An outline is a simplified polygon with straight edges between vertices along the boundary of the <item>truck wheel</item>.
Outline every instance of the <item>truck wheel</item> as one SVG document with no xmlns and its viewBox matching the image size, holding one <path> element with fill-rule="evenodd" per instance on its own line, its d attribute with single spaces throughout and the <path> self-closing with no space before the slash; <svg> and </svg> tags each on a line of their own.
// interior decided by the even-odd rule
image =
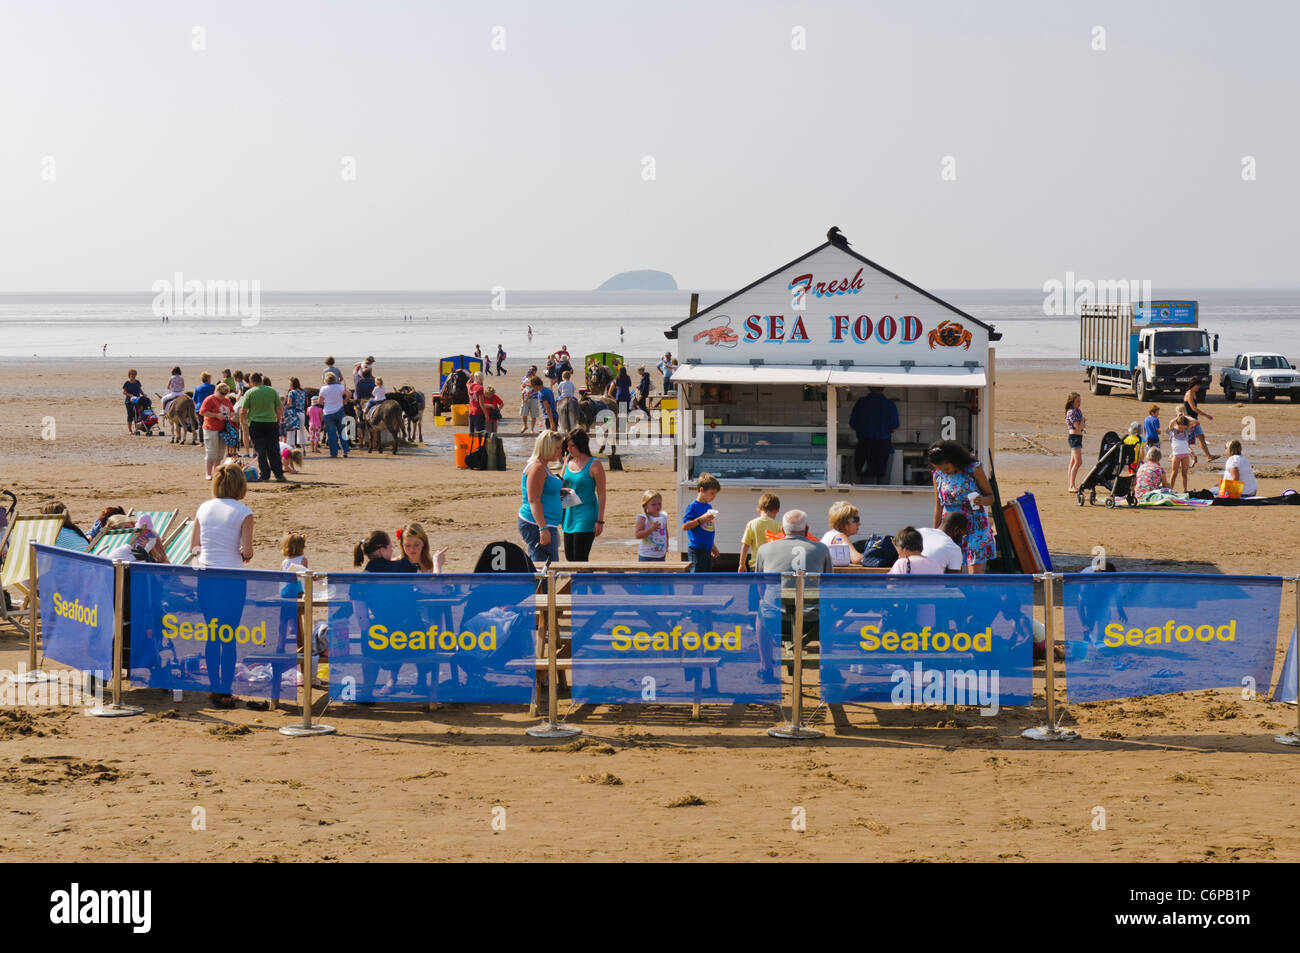
<svg viewBox="0 0 1300 953">
<path fill-rule="evenodd" d="M 1093 396 L 1104 396 L 1109 395 L 1111 389 L 1109 385 L 1101 384 L 1098 379 L 1098 371 L 1094 366 L 1090 373 L 1090 391 Z"/>
<path fill-rule="evenodd" d="M 1300 390 L 1293 390 L 1291 393 L 1291 401 L 1294 403 L 1300 403 Z"/>
<path fill-rule="evenodd" d="M 1257 393 L 1253 381 L 1247 382 L 1246 399 L 1248 403 L 1255 403 L 1257 400 Z"/>
<path fill-rule="evenodd" d="M 1225 381 L 1223 384 L 1223 389 L 1226 402 L 1231 402 L 1235 401 L 1235 391 L 1230 381 Z"/>
<path fill-rule="evenodd" d="M 1139 372 L 1136 378 L 1135 388 L 1137 399 L 1141 402 L 1145 402 L 1148 400 L 1150 393 L 1145 377 Z"/>
</svg>

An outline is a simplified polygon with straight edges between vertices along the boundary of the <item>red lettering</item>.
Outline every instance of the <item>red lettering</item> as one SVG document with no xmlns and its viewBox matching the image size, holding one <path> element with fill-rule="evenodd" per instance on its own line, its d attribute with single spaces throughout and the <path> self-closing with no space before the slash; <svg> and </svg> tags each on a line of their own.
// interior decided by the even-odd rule
<svg viewBox="0 0 1300 953">
<path fill-rule="evenodd" d="M 768 335 L 767 339 L 769 342 L 782 340 L 784 334 L 783 315 L 768 315 Z"/>
<path fill-rule="evenodd" d="M 869 340 L 872 334 L 872 322 L 869 316 L 861 315 L 856 320 L 853 327 L 853 335 L 856 341 L 860 343 L 864 343 Z"/>
<path fill-rule="evenodd" d="M 862 290 L 864 286 L 864 283 L 861 276 L 863 269 L 860 268 L 855 275 L 849 287 L 856 292 Z"/>
<path fill-rule="evenodd" d="M 850 320 L 848 315 L 832 315 L 833 330 L 831 342 L 842 342 L 844 332 L 848 330 Z"/>
<path fill-rule="evenodd" d="M 809 339 L 801 316 L 797 316 L 796 320 L 791 332 L 790 338 L 790 342 L 799 341 L 807 342 Z"/>
<path fill-rule="evenodd" d="M 757 341 L 762 337 L 761 317 L 755 314 L 749 316 L 746 320 L 745 325 L 746 328 L 745 341 Z"/>
<path fill-rule="evenodd" d="M 897 323 L 892 316 L 886 315 L 878 319 L 876 326 L 876 338 L 882 342 L 887 343 L 892 340 L 897 331 Z"/>
<path fill-rule="evenodd" d="M 920 321 L 917 317 L 911 315 L 907 315 L 902 318 L 903 324 L 903 334 L 901 339 L 903 343 L 910 343 L 918 339 L 922 332 L 922 325 Z"/>
</svg>

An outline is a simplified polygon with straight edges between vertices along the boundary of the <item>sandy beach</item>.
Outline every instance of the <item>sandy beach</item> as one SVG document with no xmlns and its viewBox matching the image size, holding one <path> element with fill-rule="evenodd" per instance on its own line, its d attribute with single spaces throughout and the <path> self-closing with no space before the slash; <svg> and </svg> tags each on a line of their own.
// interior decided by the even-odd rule
<svg viewBox="0 0 1300 953">
<path fill-rule="evenodd" d="M 1068 747 L 1035 747 L 1019 731 L 1041 721 L 1041 665 L 1036 706 L 982 719 L 971 710 L 949 725 L 942 710 L 849 706 L 850 728 L 833 729 L 823 708 L 815 718 L 826 739 L 794 744 L 765 736 L 777 713 L 761 707 L 706 707 L 702 721 L 690 722 L 688 707 L 582 708 L 571 720 L 585 731 L 577 746 L 544 746 L 526 737 L 527 712 L 500 706 L 450 706 L 428 713 L 405 707 L 331 705 L 325 719 L 340 730 L 333 738 L 289 739 L 273 731 L 297 712 L 216 711 L 191 694 L 173 715 L 169 694 L 133 691 L 145 717 L 95 720 L 68 709 L 0 709 L 2 768 L 0 849 L 6 859 L 616 860 L 1297 860 L 1300 856 L 1294 752 L 1272 742 L 1272 734 L 1295 727 L 1296 709 L 1228 689 L 1071 706 L 1064 720 L 1084 737 Z M 999 363 L 996 382 L 994 467 L 1003 499 L 1034 493 L 1057 571 L 1084 567 L 1099 545 L 1124 569 L 1271 575 L 1296 573 L 1297 509 L 1276 507 L 1119 511 L 1079 506 L 1065 488 L 1064 395 L 1084 388 L 1077 365 Z M 509 470 L 482 474 L 453 467 L 450 430 L 425 421 L 425 445 L 382 456 L 358 452 L 345 461 L 314 455 L 290 485 L 253 485 L 255 568 L 280 568 L 279 538 L 289 528 L 305 533 L 313 570 L 350 570 L 352 545 L 369 530 L 422 521 L 453 571 L 469 571 L 487 541 L 515 538 L 520 472 L 532 439 L 514 436 L 513 386 L 528 360 L 511 358 L 503 426 Z M 126 434 L 119 392 L 125 365 L 8 365 L 0 405 L 0 486 L 18 494 L 21 513 L 58 498 L 85 529 L 108 504 L 191 513 L 209 496 L 200 448 Z M 1264 496 L 1300 485 L 1300 407 L 1290 403 L 1226 404 L 1217 389 L 1206 406 L 1209 446 L 1217 453 L 1253 419 L 1254 440 L 1246 445 Z M 609 480 L 608 526 L 593 548 L 592 560 L 634 559 L 631 529 L 645 488 L 661 489 L 674 525 L 671 466 L 661 457 L 632 451 Z M 1085 395 L 1085 472 L 1095 459 L 1100 436 L 1145 415 L 1133 397 Z M 383 365 L 386 383 L 431 389 L 429 365 Z M 315 384 L 318 363 L 259 365 L 282 392 L 291 374 Z M 16 630 L 0 624 L 0 668 L 16 669 L 27 648 Z M 137 364 L 148 392 L 162 391 L 171 363 Z M 1194 488 L 1217 484 L 1219 469 L 1203 460 L 1192 472 Z M 1295 624 L 1291 583 L 1283 592 L 1281 629 Z M 492 808 L 507 808 L 508 830 L 493 831 Z M 794 807 L 806 808 L 807 830 L 790 829 Z M 206 831 L 190 829 L 195 805 L 206 810 Z M 1096 806 L 1107 809 L 1107 829 L 1092 829 Z M 683 795 L 697 795 L 703 805 L 667 807 Z M 203 367 L 182 361 L 191 387 Z"/>
</svg>

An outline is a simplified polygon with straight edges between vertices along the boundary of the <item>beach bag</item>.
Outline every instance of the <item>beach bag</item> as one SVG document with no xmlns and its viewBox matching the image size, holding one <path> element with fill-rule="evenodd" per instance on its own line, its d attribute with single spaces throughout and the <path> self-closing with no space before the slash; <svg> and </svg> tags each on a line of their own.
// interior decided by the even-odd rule
<svg viewBox="0 0 1300 953">
<path fill-rule="evenodd" d="M 221 441 L 228 447 L 238 447 L 240 444 L 240 435 L 238 430 L 233 423 L 227 422 L 224 427 L 220 432 Z"/>
<path fill-rule="evenodd" d="M 884 537 L 865 551 L 861 565 L 865 567 L 887 568 L 892 567 L 899 557 L 891 537 Z"/>
<path fill-rule="evenodd" d="M 489 406 L 488 410 L 490 418 L 495 421 L 498 421 L 502 419 L 502 414 L 500 408 L 493 406 Z"/>
<path fill-rule="evenodd" d="M 486 443 L 486 438 L 480 437 L 478 446 L 466 455 L 466 466 L 472 470 L 488 470 Z"/>
</svg>

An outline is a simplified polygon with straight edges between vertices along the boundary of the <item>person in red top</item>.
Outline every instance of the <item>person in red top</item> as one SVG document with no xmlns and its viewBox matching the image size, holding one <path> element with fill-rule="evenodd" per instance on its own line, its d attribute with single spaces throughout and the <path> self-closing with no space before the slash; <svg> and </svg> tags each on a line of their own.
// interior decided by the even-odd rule
<svg viewBox="0 0 1300 953">
<path fill-rule="evenodd" d="M 481 372 L 475 372 L 471 376 L 467 386 L 468 394 L 469 433 L 472 434 L 485 431 L 485 412 L 483 404 L 484 391 Z"/>
<path fill-rule="evenodd" d="M 214 393 L 205 398 L 199 410 L 202 422 L 205 452 L 205 480 L 210 480 L 216 465 L 224 458 L 226 448 L 221 436 L 227 421 L 234 417 L 233 404 L 229 397 L 229 388 L 224 381 L 218 384 Z"/>
<path fill-rule="evenodd" d="M 486 416 L 486 429 L 488 433 L 496 433 L 498 429 L 498 423 L 501 417 L 501 412 L 504 402 L 492 386 L 485 386 L 482 402 Z"/>
</svg>

